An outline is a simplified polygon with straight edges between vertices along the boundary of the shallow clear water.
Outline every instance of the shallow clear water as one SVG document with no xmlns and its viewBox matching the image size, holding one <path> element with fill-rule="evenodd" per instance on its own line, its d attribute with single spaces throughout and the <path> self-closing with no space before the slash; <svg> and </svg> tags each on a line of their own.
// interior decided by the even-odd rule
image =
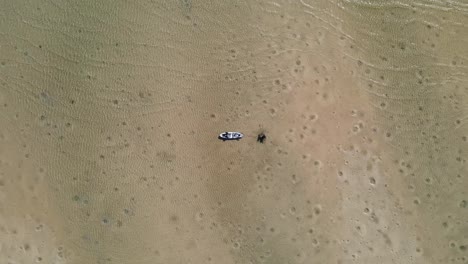
<svg viewBox="0 0 468 264">
<path fill-rule="evenodd" d="M 0 11 L 0 263 L 344 263 L 468 263 L 467 155 L 468 147 L 467 77 L 468 5 L 462 1 L 221 1 L 41 1 L 2 1 Z M 216 138 L 224 131 L 240 131 L 246 136 L 241 140 L 222 142 Z M 256 138 L 263 131 L 267 137 L 264 144 L 257 143 Z"/>
</svg>

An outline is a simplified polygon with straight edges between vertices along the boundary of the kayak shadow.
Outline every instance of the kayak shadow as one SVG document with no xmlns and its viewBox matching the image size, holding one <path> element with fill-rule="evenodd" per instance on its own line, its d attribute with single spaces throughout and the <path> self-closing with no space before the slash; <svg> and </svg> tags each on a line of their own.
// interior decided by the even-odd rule
<svg viewBox="0 0 468 264">
<path fill-rule="evenodd" d="M 230 139 L 224 138 L 220 136 L 218 136 L 218 139 L 224 141 L 238 141 L 242 138 L 234 138 Z"/>
</svg>

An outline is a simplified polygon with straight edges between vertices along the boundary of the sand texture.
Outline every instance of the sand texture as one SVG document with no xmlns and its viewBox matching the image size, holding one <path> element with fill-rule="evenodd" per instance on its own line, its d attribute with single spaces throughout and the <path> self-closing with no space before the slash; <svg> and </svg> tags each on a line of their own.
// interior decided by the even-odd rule
<svg viewBox="0 0 468 264">
<path fill-rule="evenodd" d="M 431 264 L 468 263 L 468 5 L 467 1 L 403 0 L 192 1 L 54 0 L 0 0 L 0 264 L 352 264 Z M 216 138 L 223 131 L 240 131 L 246 135 L 242 140 L 222 142 Z M 255 141 L 261 131 L 268 137 L 263 145 Z"/>
</svg>

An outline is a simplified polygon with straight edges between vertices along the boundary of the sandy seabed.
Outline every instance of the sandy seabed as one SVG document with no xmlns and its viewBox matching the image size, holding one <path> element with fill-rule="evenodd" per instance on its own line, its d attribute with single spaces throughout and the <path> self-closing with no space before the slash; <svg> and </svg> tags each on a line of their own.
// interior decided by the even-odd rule
<svg viewBox="0 0 468 264">
<path fill-rule="evenodd" d="M 426 0 L 406 1 L 313 0 L 285 1 L 66 1 L 49 0 L 29 1 L 2 0 L 0 8 L 0 263 L 95 264 L 259 264 L 346 264 L 351 263 L 388 264 L 468 263 L 468 154 L 468 5 L 462 0 L 443 2 Z M 240 131 L 246 135 L 241 141 L 223 142 L 216 138 L 222 131 Z M 264 144 L 256 143 L 256 135 L 262 131 L 268 136 Z"/>
</svg>

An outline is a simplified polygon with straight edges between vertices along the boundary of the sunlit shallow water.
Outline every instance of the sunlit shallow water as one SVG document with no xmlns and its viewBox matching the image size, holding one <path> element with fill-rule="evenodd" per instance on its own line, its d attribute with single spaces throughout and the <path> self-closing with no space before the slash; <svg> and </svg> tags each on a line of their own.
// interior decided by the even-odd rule
<svg viewBox="0 0 468 264">
<path fill-rule="evenodd" d="M 434 263 L 467 263 L 467 145 L 467 5 L 461 1 L 249 1 L 208 3 L 185 0 L 169 2 L 87 1 L 5 1 L 1 2 L 0 79 L 0 263 Z M 216 138 L 222 131 L 240 131 L 246 135 L 241 141 L 223 142 Z M 268 137 L 263 145 L 255 141 L 261 131 Z"/>
</svg>

